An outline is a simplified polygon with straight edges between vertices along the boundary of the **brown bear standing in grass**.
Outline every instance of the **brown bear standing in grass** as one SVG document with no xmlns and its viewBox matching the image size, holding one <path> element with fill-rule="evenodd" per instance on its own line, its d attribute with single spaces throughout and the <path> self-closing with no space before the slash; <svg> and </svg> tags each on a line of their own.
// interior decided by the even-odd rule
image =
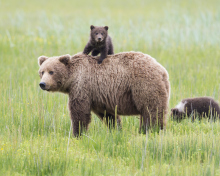
<svg viewBox="0 0 220 176">
<path fill-rule="evenodd" d="M 101 53 L 100 57 L 98 61 L 99 64 L 101 64 L 103 60 L 108 56 L 106 55 L 110 55 L 114 54 L 113 47 L 112 43 L 111 38 L 108 34 L 108 26 L 102 27 L 95 26 L 91 25 L 90 28 L 91 29 L 90 34 L 90 39 L 86 46 L 85 47 L 83 53 L 87 55 L 92 51 L 91 55 L 93 56 L 97 56 L 100 52 Z"/>
<path fill-rule="evenodd" d="M 198 97 L 196 98 L 191 98 L 183 99 L 175 108 L 171 109 L 171 114 L 175 120 L 181 121 L 183 119 L 187 116 L 188 117 L 192 117 L 193 121 L 196 117 L 201 118 L 206 116 L 210 118 L 213 117 L 215 120 L 217 116 L 219 119 L 220 112 L 220 108 L 218 104 L 213 98 L 209 97 Z"/>
<path fill-rule="evenodd" d="M 106 111 L 106 120 L 107 124 L 111 123 L 115 124 L 115 108 L 117 104 L 117 115 L 141 115 L 140 126 L 144 133 L 147 127 L 158 127 L 162 129 L 166 124 L 168 108 L 170 89 L 168 74 L 165 68 L 158 63 L 155 59 L 148 55 L 137 52 L 124 52 L 117 54 L 108 56 L 101 65 L 97 64 L 98 57 L 93 57 L 88 55 L 80 54 L 72 56 L 68 55 L 53 57 L 42 56 L 37 59 L 40 67 L 39 72 L 41 80 L 40 84 L 41 89 L 53 92 L 58 91 L 69 95 L 69 107 L 73 128 L 73 135 L 78 136 L 82 130 L 87 129 L 91 119 L 91 110 L 102 120 Z M 120 122 L 120 117 L 116 117 L 119 124 Z"/>
</svg>

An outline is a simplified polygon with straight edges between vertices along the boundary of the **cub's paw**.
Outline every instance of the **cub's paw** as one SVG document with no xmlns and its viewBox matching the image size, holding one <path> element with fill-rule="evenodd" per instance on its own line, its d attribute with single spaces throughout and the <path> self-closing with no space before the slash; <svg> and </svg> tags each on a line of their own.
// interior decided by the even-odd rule
<svg viewBox="0 0 220 176">
<path fill-rule="evenodd" d="M 101 64 L 102 62 L 102 60 L 98 60 L 98 64 Z"/>
</svg>

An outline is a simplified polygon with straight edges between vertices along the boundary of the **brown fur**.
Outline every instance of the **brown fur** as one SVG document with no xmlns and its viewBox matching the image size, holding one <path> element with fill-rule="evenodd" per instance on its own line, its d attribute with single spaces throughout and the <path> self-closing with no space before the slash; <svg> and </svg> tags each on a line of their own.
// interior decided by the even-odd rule
<svg viewBox="0 0 220 176">
<path fill-rule="evenodd" d="M 47 58 L 43 57 L 39 57 L 39 63 L 40 67 L 39 72 L 41 79 L 41 83 L 45 84 L 45 90 L 52 91 L 57 91 L 69 94 L 69 106 L 71 118 L 73 125 L 73 134 L 77 137 L 82 129 L 87 129 L 91 120 L 90 113 L 92 110 L 101 119 L 103 119 L 105 112 L 109 119 L 106 119 L 108 125 L 111 120 L 114 126 L 115 120 L 115 108 L 117 104 L 117 115 L 141 115 L 140 124 L 140 128 L 145 132 L 146 128 L 159 126 L 162 130 L 166 123 L 168 108 L 170 89 L 168 74 L 165 68 L 160 65 L 157 61 L 148 55 L 137 52 L 125 52 L 109 56 L 105 59 L 101 65 L 97 64 L 98 57 L 87 56 L 83 54 L 78 54 L 71 57 L 69 55 Z M 52 75 L 48 74 L 51 70 L 55 73 Z M 120 118 L 116 117 L 119 124 L 120 124 Z M 44 75 L 41 74 L 44 70 Z"/>
<path fill-rule="evenodd" d="M 181 102 L 186 105 L 184 105 L 184 112 L 182 112 L 176 107 L 172 109 L 171 110 L 171 114 L 175 120 L 181 121 L 183 119 L 187 116 L 187 117 L 191 117 L 193 120 L 197 117 L 199 118 L 206 117 L 210 117 L 208 118 L 214 117 L 214 118 L 218 117 L 219 119 L 220 112 L 220 108 L 218 104 L 213 98 L 209 97 L 197 97 L 195 98 L 191 98 L 183 99 Z"/>
<path fill-rule="evenodd" d="M 110 55 L 114 54 L 112 40 L 111 42 L 111 38 L 108 34 L 108 26 L 103 27 L 95 26 L 91 25 L 90 28 L 91 29 L 90 34 L 90 38 L 87 44 L 84 49 L 83 54 L 84 54 L 88 55 L 91 51 L 92 52 L 91 54 L 92 56 L 96 56 L 100 53 L 101 53 L 100 57 L 98 61 L 99 64 L 101 64 L 103 60 L 108 56 L 106 55 Z"/>
</svg>

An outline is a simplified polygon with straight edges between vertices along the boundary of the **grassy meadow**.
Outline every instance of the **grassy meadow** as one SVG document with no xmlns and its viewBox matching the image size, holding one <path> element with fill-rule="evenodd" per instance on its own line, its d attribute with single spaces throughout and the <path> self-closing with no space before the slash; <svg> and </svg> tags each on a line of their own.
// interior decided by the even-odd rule
<svg viewBox="0 0 220 176">
<path fill-rule="evenodd" d="M 39 86 L 38 64 L 37 59 L 40 55 L 53 56 L 81 52 L 88 40 L 91 23 L 98 26 L 109 25 L 109 34 L 113 40 L 115 53 L 126 51 L 140 51 L 148 54 L 157 59 L 169 72 L 171 88 L 170 108 L 175 106 L 183 98 L 199 96 L 210 96 L 220 102 L 220 4 L 219 0 L 170 0 L 166 1 L 160 0 L 152 1 L 148 0 L 122 1 L 110 0 L 99 1 L 73 0 L 75 1 L 60 0 L 54 1 L 0 0 L 0 175 L 28 175 L 92 175 L 104 175 L 108 176 L 123 175 L 134 175 L 183 176 L 220 175 L 220 122 L 211 122 L 204 119 L 193 123 L 187 119 L 178 124 L 169 117 L 166 129 L 157 133 L 151 133 L 144 135 L 138 133 L 139 121 L 138 117 L 122 117 L 122 130 L 109 130 L 94 114 L 88 132 L 83 134 L 80 139 L 73 139 L 69 114 L 67 106 L 68 99 L 67 95 L 56 93 L 50 93 L 42 91 Z"/>
</svg>

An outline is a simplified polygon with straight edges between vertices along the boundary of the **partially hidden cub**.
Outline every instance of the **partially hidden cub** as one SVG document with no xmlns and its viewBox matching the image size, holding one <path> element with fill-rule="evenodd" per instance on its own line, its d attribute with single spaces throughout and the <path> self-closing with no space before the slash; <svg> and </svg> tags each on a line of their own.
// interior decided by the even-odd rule
<svg viewBox="0 0 220 176">
<path fill-rule="evenodd" d="M 171 109 L 171 116 L 173 116 L 173 119 L 179 121 L 183 119 L 187 116 L 187 117 L 191 117 L 194 121 L 194 118 L 199 117 L 197 118 L 207 117 L 211 118 L 213 117 L 214 119 L 219 118 L 220 114 L 220 109 L 219 105 L 213 98 L 209 97 L 197 97 L 195 98 L 187 98 L 182 100 L 175 108 Z"/>
<path fill-rule="evenodd" d="M 90 38 L 87 44 L 84 49 L 83 54 L 84 54 L 88 55 L 91 51 L 92 52 L 91 54 L 92 56 L 96 56 L 100 53 L 101 53 L 100 57 L 98 61 L 98 64 L 101 64 L 103 60 L 108 56 L 106 55 L 110 55 L 114 54 L 112 40 L 111 42 L 111 38 L 108 34 L 108 26 L 103 27 L 95 26 L 91 25 L 90 28 L 91 29 L 90 34 Z"/>
</svg>

